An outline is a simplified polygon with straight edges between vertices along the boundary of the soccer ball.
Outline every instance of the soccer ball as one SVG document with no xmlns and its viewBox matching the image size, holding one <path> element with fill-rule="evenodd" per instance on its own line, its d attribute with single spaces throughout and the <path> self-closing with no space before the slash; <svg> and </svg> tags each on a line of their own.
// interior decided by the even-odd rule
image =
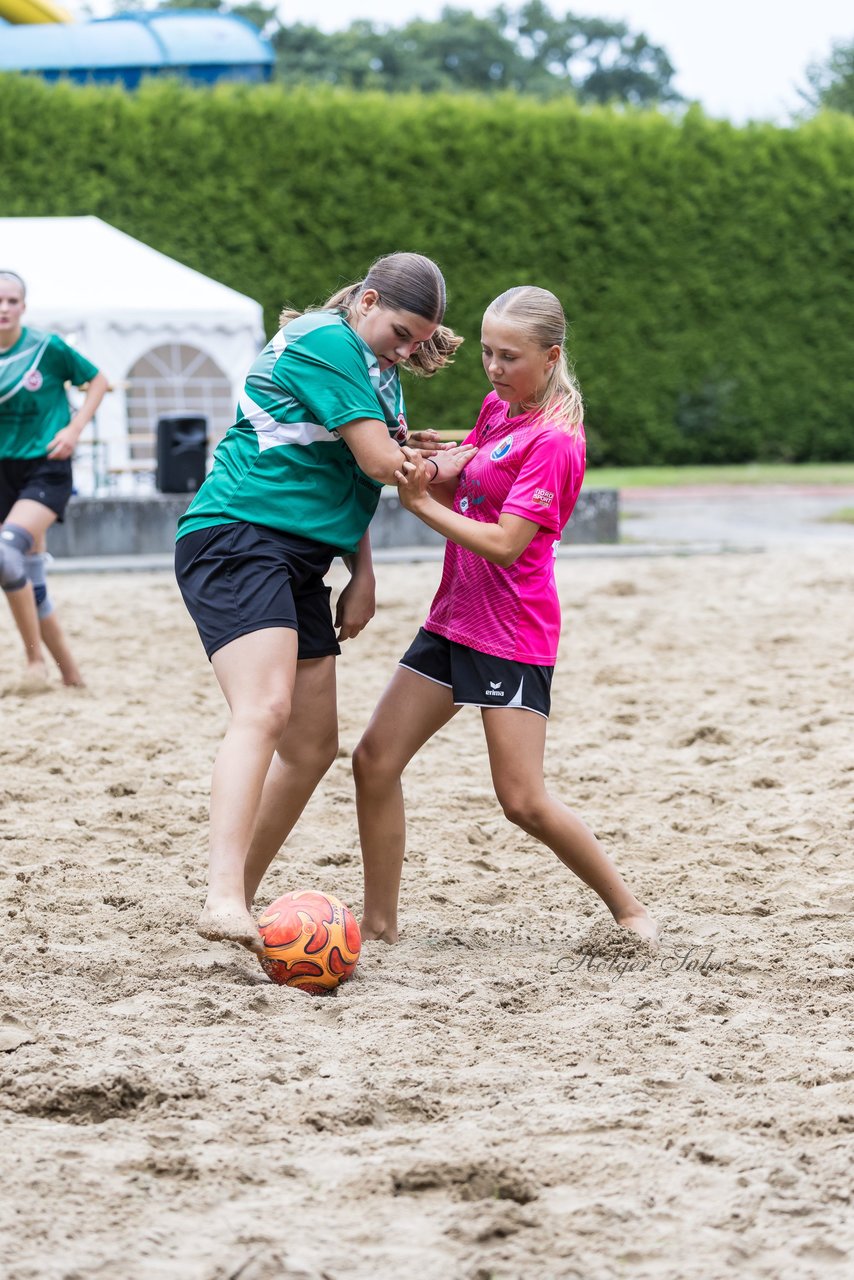
<svg viewBox="0 0 854 1280">
<path fill-rule="evenodd" d="M 335 896 L 314 891 L 302 891 L 286 894 L 275 900 L 259 918 L 258 927 L 266 945 L 260 962 L 273 982 L 302 990 L 313 995 L 326 994 L 352 975 L 359 958 L 361 943 L 359 926 L 351 911 Z"/>
</svg>

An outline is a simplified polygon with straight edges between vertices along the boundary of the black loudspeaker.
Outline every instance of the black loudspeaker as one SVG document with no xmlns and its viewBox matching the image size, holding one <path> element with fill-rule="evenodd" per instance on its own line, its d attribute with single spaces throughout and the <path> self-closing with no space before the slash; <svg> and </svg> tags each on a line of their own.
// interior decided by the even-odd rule
<svg viewBox="0 0 854 1280">
<path fill-rule="evenodd" d="M 183 493 L 196 491 L 205 479 L 207 447 L 207 420 L 204 416 L 179 414 L 160 416 L 157 423 L 156 468 L 155 481 L 158 491 L 166 493 Z"/>
</svg>

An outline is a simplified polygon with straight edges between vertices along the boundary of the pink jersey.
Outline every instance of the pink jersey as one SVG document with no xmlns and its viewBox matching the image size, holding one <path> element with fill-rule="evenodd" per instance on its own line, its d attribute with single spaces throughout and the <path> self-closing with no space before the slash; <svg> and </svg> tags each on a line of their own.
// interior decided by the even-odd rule
<svg viewBox="0 0 854 1280">
<path fill-rule="evenodd" d="M 492 391 L 485 399 L 476 424 L 464 443 L 475 443 L 479 451 L 460 476 L 453 509 L 473 520 L 496 524 L 502 512 L 536 522 L 541 527 L 513 566 L 500 567 L 448 540 L 446 547 L 442 579 L 424 628 L 483 653 L 537 665 L 554 665 L 560 633 L 561 615 L 554 574 L 554 549 L 577 501 L 585 470 L 585 445 L 583 429 L 574 434 L 536 419 L 532 413 L 509 418 L 507 404 Z"/>
</svg>

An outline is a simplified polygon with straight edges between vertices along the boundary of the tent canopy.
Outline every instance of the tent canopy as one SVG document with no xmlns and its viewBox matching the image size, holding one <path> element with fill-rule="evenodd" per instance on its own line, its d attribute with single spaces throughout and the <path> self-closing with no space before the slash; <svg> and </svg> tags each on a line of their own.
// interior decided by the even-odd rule
<svg viewBox="0 0 854 1280">
<path fill-rule="evenodd" d="M 52 323 L 96 315 L 127 323 L 131 321 L 158 326 L 176 313 L 230 329 L 251 326 L 260 340 L 263 330 L 262 307 L 252 299 L 180 263 L 93 216 L 48 218 L 0 217 L 0 268 L 12 269 L 26 281 L 29 316 L 33 324 Z"/>
<path fill-rule="evenodd" d="M 0 267 L 21 275 L 27 287 L 27 308 L 23 324 L 58 332 L 106 373 L 113 389 L 98 411 L 98 439 L 109 446 L 109 463 L 118 464 L 140 455 L 139 434 L 152 432 L 158 412 L 202 412 L 208 417 L 215 441 L 231 423 L 246 373 L 264 342 L 263 311 L 258 302 L 156 251 L 95 217 L 0 218 Z"/>
</svg>

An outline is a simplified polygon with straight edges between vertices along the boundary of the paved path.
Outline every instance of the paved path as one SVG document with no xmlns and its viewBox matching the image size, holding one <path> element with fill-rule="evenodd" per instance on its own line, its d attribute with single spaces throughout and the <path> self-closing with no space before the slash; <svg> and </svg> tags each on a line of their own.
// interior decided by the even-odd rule
<svg viewBox="0 0 854 1280">
<path fill-rule="evenodd" d="M 717 554 L 725 552 L 755 552 L 773 548 L 822 544 L 838 545 L 841 551 L 854 551 L 854 524 L 826 523 L 826 517 L 843 508 L 854 508 L 854 487 L 738 486 L 675 487 L 621 490 L 620 545 L 563 546 L 559 552 L 562 558 L 627 558 L 647 556 Z M 172 570 L 172 553 L 159 555 L 65 558 L 55 560 L 52 573 L 158 571 Z M 374 551 L 376 562 L 406 562 L 441 559 L 443 547 L 428 546 Z"/>
<path fill-rule="evenodd" d="M 626 544 L 597 544 L 560 547 L 558 554 L 561 559 L 614 559 L 761 552 L 765 548 L 758 543 L 728 544 L 720 540 L 704 540 L 696 542 L 673 542 Z M 174 557 L 170 554 L 142 554 L 138 555 L 94 556 L 77 558 L 67 557 L 56 558 L 51 567 L 51 574 L 153 572 L 172 572 Z M 444 554 L 444 546 L 416 546 L 374 550 L 372 559 L 376 563 L 407 563 L 440 561 Z"/>
<path fill-rule="evenodd" d="M 777 547 L 810 543 L 827 543 L 854 548 L 854 524 L 827 522 L 827 517 L 844 508 L 854 508 L 854 486 L 804 487 L 788 486 L 706 486 L 648 489 L 625 489 L 621 491 L 621 535 L 630 545 L 652 543 L 659 545 L 718 543 L 731 547 Z"/>
</svg>

